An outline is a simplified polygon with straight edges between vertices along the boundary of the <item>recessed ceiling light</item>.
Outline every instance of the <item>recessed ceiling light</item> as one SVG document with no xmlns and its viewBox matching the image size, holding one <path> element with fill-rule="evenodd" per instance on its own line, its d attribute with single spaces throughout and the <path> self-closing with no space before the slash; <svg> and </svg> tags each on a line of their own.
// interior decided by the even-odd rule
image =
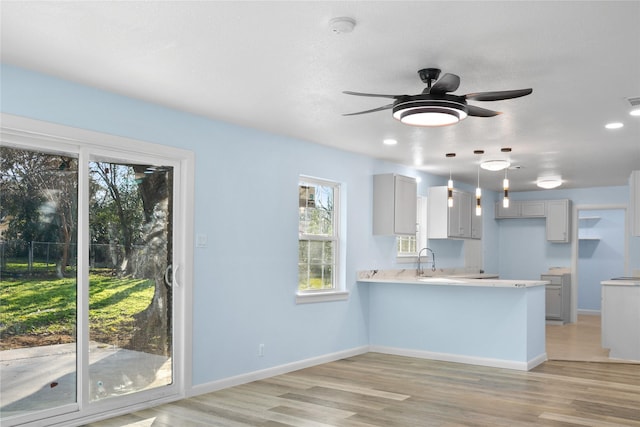
<svg viewBox="0 0 640 427">
<path fill-rule="evenodd" d="M 510 162 L 506 160 L 499 159 L 497 160 L 489 160 L 481 162 L 480 167 L 483 169 L 493 171 L 499 171 L 509 167 L 510 166 Z"/>
<path fill-rule="evenodd" d="M 612 122 L 605 125 L 605 128 L 610 129 L 618 129 L 623 127 L 624 126 L 623 123 L 619 122 Z"/>
<path fill-rule="evenodd" d="M 631 110 L 629 114 L 632 116 L 640 116 L 640 108 L 635 108 L 637 109 Z"/>
<path fill-rule="evenodd" d="M 536 183 L 538 187 L 546 189 L 551 189 L 559 187 L 562 183 L 562 180 L 559 178 L 539 178 Z"/>
<path fill-rule="evenodd" d="M 383 144 L 388 145 L 395 145 L 397 144 L 397 140 L 389 138 L 383 140 Z"/>
</svg>

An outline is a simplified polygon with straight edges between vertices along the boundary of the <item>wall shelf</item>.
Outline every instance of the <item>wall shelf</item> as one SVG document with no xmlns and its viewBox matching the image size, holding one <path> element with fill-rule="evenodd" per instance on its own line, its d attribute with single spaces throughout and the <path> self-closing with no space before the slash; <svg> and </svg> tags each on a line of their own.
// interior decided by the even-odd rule
<svg viewBox="0 0 640 427">
<path fill-rule="evenodd" d="M 594 233 L 594 229 L 595 223 L 602 218 L 599 216 L 584 216 L 578 218 L 579 223 L 578 230 L 578 239 L 582 241 L 596 241 L 600 240 L 600 237 Z"/>
</svg>

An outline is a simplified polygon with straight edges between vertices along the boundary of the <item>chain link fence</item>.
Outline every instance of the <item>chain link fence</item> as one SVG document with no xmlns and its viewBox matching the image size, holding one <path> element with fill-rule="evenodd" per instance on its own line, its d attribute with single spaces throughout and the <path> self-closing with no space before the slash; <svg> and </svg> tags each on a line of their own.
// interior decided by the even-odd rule
<svg viewBox="0 0 640 427">
<path fill-rule="evenodd" d="M 64 256 L 65 244 L 56 242 L 28 242 L 20 240 L 11 240 L 9 241 L 0 241 L 0 263 L 1 277 L 7 277 L 24 275 L 53 274 L 58 272 L 61 268 L 61 263 Z M 89 261 L 91 269 L 117 269 L 125 258 L 124 246 L 119 244 L 90 244 L 89 249 Z M 67 245 L 67 267 L 75 270 L 77 263 L 77 244 L 72 243 Z"/>
</svg>

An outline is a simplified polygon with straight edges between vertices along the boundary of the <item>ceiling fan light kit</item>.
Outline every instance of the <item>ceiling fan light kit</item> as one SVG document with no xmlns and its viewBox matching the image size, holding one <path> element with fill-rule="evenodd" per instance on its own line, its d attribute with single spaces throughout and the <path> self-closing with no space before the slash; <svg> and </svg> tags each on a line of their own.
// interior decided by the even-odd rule
<svg viewBox="0 0 640 427">
<path fill-rule="evenodd" d="M 464 119 L 468 116 L 466 105 L 451 100 L 443 99 L 420 100 L 421 95 L 413 97 L 407 97 L 407 100 L 399 100 L 393 108 L 393 117 L 398 120 L 407 125 L 432 127 L 443 126 L 454 124 Z"/>
</svg>

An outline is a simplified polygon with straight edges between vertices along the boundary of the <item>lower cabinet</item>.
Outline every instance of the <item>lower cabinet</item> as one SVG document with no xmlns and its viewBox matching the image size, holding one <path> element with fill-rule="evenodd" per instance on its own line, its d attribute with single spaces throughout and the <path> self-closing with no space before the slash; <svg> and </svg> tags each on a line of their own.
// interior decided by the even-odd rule
<svg viewBox="0 0 640 427">
<path fill-rule="evenodd" d="M 602 306 L 601 310 L 602 334 L 602 347 L 610 349 L 609 358 L 640 361 L 640 286 L 602 284 Z"/>
<path fill-rule="evenodd" d="M 558 320 L 567 323 L 570 319 L 570 303 L 571 285 L 570 274 L 566 273 L 561 275 L 551 275 L 549 274 L 541 275 L 541 280 L 547 281 L 551 282 L 546 287 L 546 320 Z"/>
</svg>

